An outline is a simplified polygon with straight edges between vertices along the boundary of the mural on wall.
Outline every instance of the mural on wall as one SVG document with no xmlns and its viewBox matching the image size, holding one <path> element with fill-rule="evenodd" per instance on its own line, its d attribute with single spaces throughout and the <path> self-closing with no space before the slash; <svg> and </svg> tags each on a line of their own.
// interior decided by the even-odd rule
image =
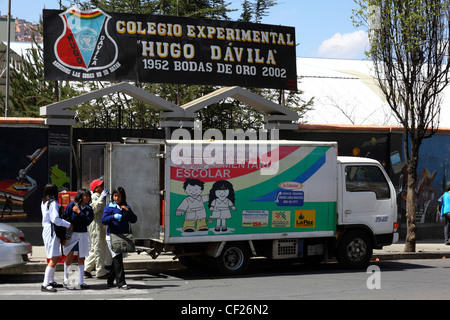
<svg viewBox="0 0 450 320">
<path fill-rule="evenodd" d="M 70 190 L 70 128 L 60 127 L 43 128 L 16 127 L 0 127 L 0 222 L 14 222 L 18 221 L 35 222 L 41 221 L 41 211 L 40 207 L 43 189 L 47 183 L 51 182 L 57 185 L 60 190 Z"/>
<path fill-rule="evenodd" d="M 0 202 L 3 203 L 3 207 L 0 218 L 5 218 L 5 213 L 11 217 L 22 218 L 26 217 L 23 206 L 24 202 L 29 196 L 35 192 L 37 188 L 37 181 L 28 175 L 30 170 L 43 155 L 47 151 L 47 147 L 43 148 L 38 148 L 33 154 L 25 156 L 31 161 L 26 167 L 27 168 L 20 169 L 16 178 L 17 179 L 12 179 L 8 178 L 0 180 Z"/>
<path fill-rule="evenodd" d="M 42 195 L 43 188 L 47 182 L 48 173 L 48 135 L 46 129 L 30 128 L 11 128 L 1 127 L 0 133 L 0 222 L 23 220 L 30 221 L 39 221 L 41 217 L 40 210 L 40 202 Z"/>
<path fill-rule="evenodd" d="M 450 180 L 449 170 L 450 166 L 450 136 L 443 134 L 436 134 L 431 138 L 424 141 L 421 147 L 419 157 L 419 162 L 417 170 L 418 182 L 416 189 L 417 198 L 418 218 L 419 222 L 440 222 L 440 215 L 437 211 L 438 202 L 437 201 L 442 194 L 445 187 Z"/>
<path fill-rule="evenodd" d="M 375 159 L 382 163 L 395 187 L 397 193 L 398 213 L 398 222 L 405 222 L 407 181 L 407 167 L 403 147 L 403 134 L 398 132 L 388 133 L 358 133 L 357 135 L 350 129 L 344 132 L 334 132 L 333 128 L 328 131 L 318 132 L 303 132 L 293 139 L 309 140 L 338 141 L 339 156 L 361 156 Z M 447 182 L 450 182 L 450 136 L 447 131 L 442 130 L 430 138 L 423 141 L 420 150 L 417 172 L 418 179 L 416 188 L 417 204 L 416 218 L 418 223 L 433 223 L 440 222 L 440 216 L 437 210 L 438 203 L 437 201 L 442 194 Z"/>
<path fill-rule="evenodd" d="M 421 146 L 419 154 L 419 161 L 417 169 L 417 184 L 415 190 L 417 199 L 416 208 L 416 219 L 417 223 L 433 223 L 440 222 L 440 214 L 437 210 L 439 197 L 441 196 L 448 180 L 448 169 L 450 165 L 450 156 L 446 153 L 450 146 L 450 136 L 443 134 L 437 134 L 429 139 L 424 140 Z M 402 146 L 399 151 L 395 151 L 391 152 L 390 159 L 391 164 L 390 173 L 390 177 L 397 190 L 398 216 L 400 222 L 406 222 L 406 208 L 407 186 L 407 166 Z"/>
<path fill-rule="evenodd" d="M 71 127 L 55 126 L 51 126 L 48 131 L 49 161 L 49 181 L 57 186 L 60 191 L 65 190 L 67 191 L 71 189 L 70 169 L 71 151 Z"/>
</svg>

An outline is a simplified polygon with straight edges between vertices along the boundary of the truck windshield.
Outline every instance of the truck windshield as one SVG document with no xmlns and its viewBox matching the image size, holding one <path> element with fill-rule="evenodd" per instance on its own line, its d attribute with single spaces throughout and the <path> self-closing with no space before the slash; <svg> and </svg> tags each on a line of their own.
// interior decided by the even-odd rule
<svg viewBox="0 0 450 320">
<path fill-rule="evenodd" d="M 388 183 L 385 178 L 382 172 L 379 167 L 373 166 L 364 166 L 360 165 L 358 166 L 348 166 L 345 168 L 346 182 L 346 190 L 349 192 L 364 192 L 371 191 L 375 193 L 377 199 L 390 199 L 390 192 Z"/>
</svg>

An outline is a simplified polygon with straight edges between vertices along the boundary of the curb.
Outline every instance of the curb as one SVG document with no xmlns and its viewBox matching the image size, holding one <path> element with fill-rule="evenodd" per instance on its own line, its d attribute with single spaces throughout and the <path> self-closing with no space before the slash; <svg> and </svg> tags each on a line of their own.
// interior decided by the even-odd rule
<svg viewBox="0 0 450 320">
<path fill-rule="evenodd" d="M 398 252 L 386 254 L 387 253 L 379 254 L 375 254 L 372 256 L 372 260 L 377 259 L 386 261 L 389 260 L 405 260 L 434 259 L 445 259 L 448 257 L 450 260 L 450 252 L 443 252 L 437 251 L 435 252 L 429 252 L 425 253 L 421 252 Z"/>
<path fill-rule="evenodd" d="M 431 252 L 408 252 L 376 253 L 373 255 L 371 261 L 382 261 L 405 260 L 432 259 L 443 259 L 450 258 L 450 251 L 445 252 L 439 251 L 433 251 Z M 139 261 L 124 261 L 125 270 L 175 270 L 185 268 L 178 260 L 166 259 L 159 260 Z M 46 261 L 32 261 L 24 265 L 0 270 L 0 274 L 11 274 L 34 273 L 44 273 L 47 265 Z M 63 263 L 58 263 L 55 271 L 63 271 Z"/>
<path fill-rule="evenodd" d="M 142 261 L 124 261 L 124 266 L 125 270 L 174 270 L 179 269 L 184 267 L 178 260 L 166 259 L 165 260 L 155 261 L 156 260 Z M 11 274 L 34 273 L 44 273 L 47 266 L 47 264 L 45 261 L 31 261 L 26 264 L 0 270 L 0 275 L 5 274 Z M 62 272 L 64 269 L 63 263 L 58 263 L 56 267 L 56 271 Z"/>
</svg>

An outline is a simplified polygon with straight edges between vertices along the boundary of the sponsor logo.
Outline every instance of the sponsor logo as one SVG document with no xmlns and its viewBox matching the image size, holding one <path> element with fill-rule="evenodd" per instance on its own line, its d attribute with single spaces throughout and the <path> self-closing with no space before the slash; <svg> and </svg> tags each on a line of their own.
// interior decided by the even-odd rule
<svg viewBox="0 0 450 320">
<path fill-rule="evenodd" d="M 281 189 L 290 190 L 300 190 L 303 186 L 303 184 L 298 182 L 292 181 L 288 182 L 284 182 L 279 184 L 279 186 Z"/>
<path fill-rule="evenodd" d="M 296 210 L 295 213 L 295 228 L 315 228 L 316 215 L 316 211 L 314 210 Z"/>
<path fill-rule="evenodd" d="M 290 227 L 291 213 L 290 211 L 273 211 L 272 214 L 272 227 L 281 227 L 285 228 Z"/>
</svg>

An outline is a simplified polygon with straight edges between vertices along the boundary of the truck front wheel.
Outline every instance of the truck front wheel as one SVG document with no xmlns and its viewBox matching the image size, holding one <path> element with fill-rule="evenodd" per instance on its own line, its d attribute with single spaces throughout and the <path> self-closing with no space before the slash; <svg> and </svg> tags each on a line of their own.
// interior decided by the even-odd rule
<svg viewBox="0 0 450 320">
<path fill-rule="evenodd" d="M 336 258 L 340 264 L 347 268 L 358 269 L 367 267 L 370 262 L 373 252 L 373 246 L 372 241 L 366 232 L 358 230 L 353 230 L 345 233 L 340 241 L 338 245 Z"/>
<path fill-rule="evenodd" d="M 248 266 L 249 262 L 249 251 L 248 247 L 244 244 L 240 243 L 227 243 L 227 244 L 220 254 L 220 256 L 214 259 L 217 270 L 221 273 L 225 275 L 236 275 L 241 274 L 245 272 Z"/>
</svg>

